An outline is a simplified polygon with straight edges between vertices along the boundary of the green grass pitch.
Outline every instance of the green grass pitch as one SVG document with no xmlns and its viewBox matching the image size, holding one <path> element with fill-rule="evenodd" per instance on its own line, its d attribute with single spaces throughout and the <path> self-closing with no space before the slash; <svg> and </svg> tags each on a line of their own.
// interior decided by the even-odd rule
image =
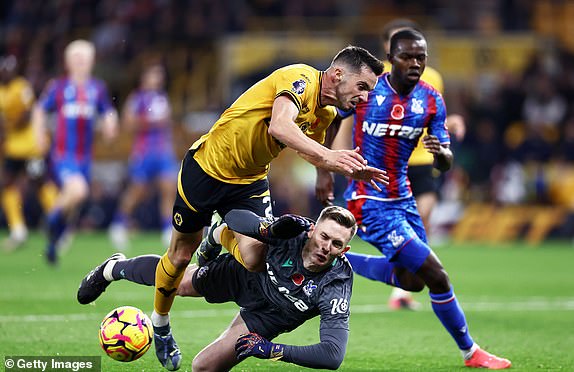
<svg viewBox="0 0 574 372">
<path fill-rule="evenodd" d="M 515 371 L 574 371 L 574 269 L 574 247 L 569 243 L 548 243 L 535 248 L 516 243 L 499 246 L 474 244 L 437 246 L 435 250 L 449 273 L 459 300 L 465 310 L 471 333 L 476 341 L 485 349 L 511 359 Z M 75 299 L 78 284 L 85 273 L 113 252 L 105 234 L 80 233 L 75 239 L 72 248 L 61 259 L 59 268 L 47 267 L 42 256 L 44 244 L 42 235 L 34 235 L 24 248 L 10 254 L 0 252 L 0 356 L 23 355 L 102 356 L 102 371 L 161 371 L 152 349 L 138 361 L 122 364 L 105 356 L 99 346 L 97 334 L 100 321 L 107 312 L 120 305 L 133 305 L 151 314 L 153 303 L 153 289 L 126 282 L 115 282 L 94 305 L 80 306 Z M 431 310 L 426 291 L 415 295 L 424 306 L 417 312 L 389 312 L 386 303 L 391 288 L 356 276 L 351 307 L 351 333 L 345 360 L 340 369 L 344 371 L 450 371 L 465 370 L 461 357 L 454 342 L 443 328 Z M 193 356 L 225 329 L 237 309 L 234 304 L 210 305 L 199 299 L 177 298 L 172 311 L 172 323 L 175 335 L 184 355 L 182 371 L 190 370 Z M 318 342 L 318 319 L 313 319 L 292 333 L 281 336 L 275 341 L 302 345 Z M 147 253 L 164 253 L 158 235 L 141 234 L 133 237 L 129 256 Z M 251 358 L 238 366 L 236 371 L 305 370 L 291 364 L 265 361 Z M 353 243 L 353 250 L 375 254 L 375 249 L 357 239 Z"/>
</svg>

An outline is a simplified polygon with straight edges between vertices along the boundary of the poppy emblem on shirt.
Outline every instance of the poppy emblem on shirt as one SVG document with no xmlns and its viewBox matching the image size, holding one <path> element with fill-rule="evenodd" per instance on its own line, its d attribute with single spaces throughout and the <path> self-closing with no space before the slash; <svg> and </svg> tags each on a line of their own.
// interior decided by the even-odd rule
<svg viewBox="0 0 574 372">
<path fill-rule="evenodd" d="M 402 120 L 404 117 L 404 108 L 402 105 L 396 104 L 395 104 L 392 109 L 391 113 L 391 117 L 396 120 Z"/>
<path fill-rule="evenodd" d="M 301 95 L 304 91 L 306 87 L 306 83 L 305 80 L 301 79 L 297 80 L 298 81 L 293 82 L 292 92 L 296 94 Z"/>
<path fill-rule="evenodd" d="M 291 277 L 292 281 L 298 286 L 302 284 L 305 279 L 305 278 L 302 274 L 298 273 L 294 273 Z"/>
</svg>

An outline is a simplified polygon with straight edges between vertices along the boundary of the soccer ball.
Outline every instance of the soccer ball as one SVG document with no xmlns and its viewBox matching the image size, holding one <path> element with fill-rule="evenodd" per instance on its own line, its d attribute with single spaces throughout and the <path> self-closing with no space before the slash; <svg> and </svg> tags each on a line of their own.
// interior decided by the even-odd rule
<svg viewBox="0 0 574 372">
<path fill-rule="evenodd" d="M 108 313 L 104 318 L 100 326 L 99 337 L 100 345 L 109 357 L 118 361 L 125 362 L 129 362 L 138 359 L 150 348 L 153 338 L 153 329 L 151 321 L 147 315 L 139 309 L 131 306 L 123 306 L 115 309 Z"/>
</svg>

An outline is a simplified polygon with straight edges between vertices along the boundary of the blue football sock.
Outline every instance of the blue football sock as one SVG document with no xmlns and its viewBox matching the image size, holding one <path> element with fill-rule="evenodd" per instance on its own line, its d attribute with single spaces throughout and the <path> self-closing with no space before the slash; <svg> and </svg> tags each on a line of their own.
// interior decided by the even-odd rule
<svg viewBox="0 0 574 372">
<path fill-rule="evenodd" d="M 113 224 L 126 225 L 127 221 L 127 216 L 122 212 L 118 210 L 115 214 L 113 218 L 111 223 Z"/>
<path fill-rule="evenodd" d="M 395 286 L 400 286 L 394 272 L 395 264 L 388 261 L 387 257 L 381 256 L 376 256 L 346 252 L 345 256 L 350 262 L 353 268 L 353 271 L 360 275 L 370 279 L 378 281 Z"/>
<path fill-rule="evenodd" d="M 458 346 L 462 350 L 466 350 L 471 348 L 474 342 L 469 333 L 468 327 L 464 313 L 457 300 L 452 288 L 448 292 L 440 294 L 429 293 L 430 295 L 432 307 L 436 315 L 444 326 L 454 339 Z"/>
<path fill-rule="evenodd" d="M 47 216 L 48 238 L 48 244 L 46 250 L 46 256 L 50 262 L 55 263 L 57 259 L 57 254 L 56 250 L 58 241 L 63 234 L 66 228 L 66 219 L 64 214 L 62 210 L 58 208 L 54 210 Z"/>
<path fill-rule="evenodd" d="M 64 214 L 63 210 L 58 208 L 54 210 L 47 216 L 48 234 L 50 242 L 57 242 L 63 234 L 66 228 L 66 218 Z"/>
</svg>

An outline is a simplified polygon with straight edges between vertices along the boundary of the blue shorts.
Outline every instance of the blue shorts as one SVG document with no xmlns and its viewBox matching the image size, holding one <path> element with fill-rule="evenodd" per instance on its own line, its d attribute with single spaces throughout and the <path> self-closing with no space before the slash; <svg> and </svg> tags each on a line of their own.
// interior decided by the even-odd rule
<svg viewBox="0 0 574 372">
<path fill-rule="evenodd" d="M 427 242 L 426 234 L 422 220 L 418 212 L 414 197 L 393 201 L 380 201 L 369 199 L 360 199 L 348 201 L 348 208 L 356 217 L 359 228 L 357 233 L 360 238 L 376 247 L 390 261 L 406 268 L 415 274 L 431 252 Z"/>
<path fill-rule="evenodd" d="M 57 183 L 61 186 L 65 181 L 68 177 L 75 175 L 81 175 L 88 184 L 90 180 L 91 162 L 83 161 L 81 162 L 74 159 L 68 158 L 61 158 L 59 159 L 52 159 L 51 165 L 54 176 Z"/>
<path fill-rule="evenodd" d="M 163 152 L 159 153 L 149 152 L 145 154 L 132 155 L 129 162 L 129 176 L 132 182 L 139 183 L 147 183 L 157 178 L 165 178 L 177 183 L 177 176 L 179 169 L 179 163 L 172 152 Z"/>
</svg>

